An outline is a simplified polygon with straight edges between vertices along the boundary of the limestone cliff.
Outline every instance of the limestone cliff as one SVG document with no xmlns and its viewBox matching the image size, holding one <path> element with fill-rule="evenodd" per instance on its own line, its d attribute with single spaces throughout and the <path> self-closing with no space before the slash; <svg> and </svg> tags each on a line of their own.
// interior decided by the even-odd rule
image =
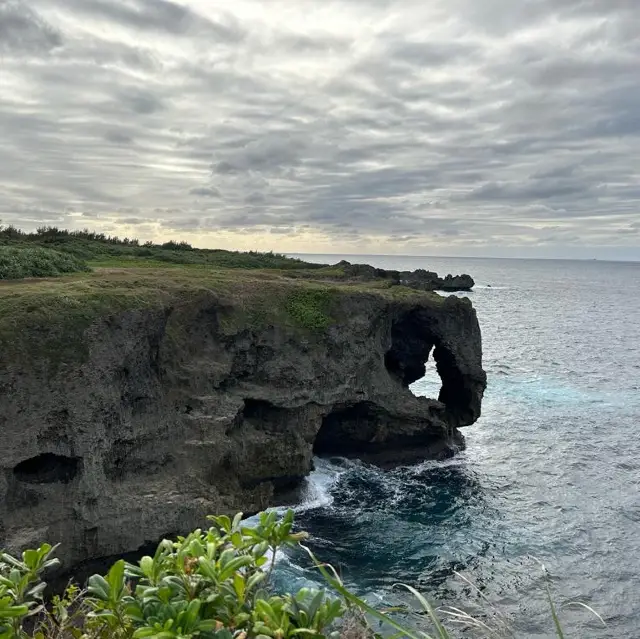
<svg viewBox="0 0 640 639">
<path fill-rule="evenodd" d="M 392 285 L 402 285 L 409 288 L 425 291 L 439 291 L 450 292 L 463 291 L 467 292 L 472 290 L 475 285 L 474 279 L 469 274 L 453 275 L 449 274 L 442 278 L 435 272 L 419 269 L 412 271 L 402 271 L 377 268 L 367 264 L 353 264 L 344 260 L 335 265 L 345 276 L 366 281 L 385 281 Z"/>
<path fill-rule="evenodd" d="M 284 490 L 296 484 L 311 470 L 313 453 L 353 453 L 384 462 L 449 454 L 463 443 L 457 429 L 478 419 L 486 379 L 481 364 L 481 336 L 475 312 L 468 300 L 406 290 L 313 284 L 264 275 L 199 275 L 196 281 L 186 277 L 123 273 L 115 271 L 63 283 L 22 283 L 19 288 L 0 287 L 5 315 L 0 322 L 0 545 L 13 549 L 47 541 L 63 543 L 58 553 L 67 567 L 89 559 L 133 550 L 168 533 L 184 532 L 202 524 L 206 513 L 259 510 L 277 502 Z M 424 374 L 424 363 L 434 356 L 443 384 L 439 399 L 416 398 L 407 386 Z"/>
</svg>

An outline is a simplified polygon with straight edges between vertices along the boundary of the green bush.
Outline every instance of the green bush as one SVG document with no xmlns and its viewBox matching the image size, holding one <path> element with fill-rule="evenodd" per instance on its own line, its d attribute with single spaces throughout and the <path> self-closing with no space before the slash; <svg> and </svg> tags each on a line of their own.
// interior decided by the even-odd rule
<svg viewBox="0 0 640 639">
<path fill-rule="evenodd" d="M 295 323 L 299 326 L 311 331 L 322 331 L 329 327 L 332 322 L 331 313 L 331 306 L 334 299 L 334 292 L 330 289 L 326 288 L 299 289 L 289 295 L 287 302 L 287 311 Z"/>
<path fill-rule="evenodd" d="M 45 544 L 38 549 L 24 551 L 20 559 L 0 551 L 0 639 L 247 639 L 382 639 L 367 622 L 373 618 L 389 627 L 398 639 L 432 639 L 431 635 L 375 609 L 346 589 L 332 566 L 320 563 L 300 542 L 307 536 L 304 532 L 293 532 L 293 512 L 289 511 L 279 522 L 275 512 L 261 513 L 256 527 L 243 526 L 242 515 L 209 517 L 213 525 L 207 530 L 197 530 L 174 541 L 162 540 L 153 556 L 143 556 L 136 565 L 118 560 L 105 576 L 95 575 L 89 578 L 86 591 L 71 584 L 62 596 L 56 596 L 45 605 L 43 595 L 46 585 L 42 580 L 43 573 L 59 563 L 53 556 L 56 547 Z M 270 583 L 277 550 L 288 546 L 299 546 L 306 551 L 331 589 L 331 593 L 304 588 L 296 593 L 275 594 Z M 475 636 L 513 636 L 507 624 L 493 628 L 457 608 L 440 610 L 453 623 L 461 624 Z M 418 627 L 429 621 L 438 639 L 450 639 L 451 635 L 429 603 L 410 586 L 405 586 L 421 605 Z M 549 594 L 552 621 L 557 637 L 564 638 L 557 612 Z"/>
<path fill-rule="evenodd" d="M 276 521 L 276 512 L 262 513 L 257 527 L 243 527 L 240 513 L 231 521 L 227 516 L 211 517 L 212 527 L 205 531 L 197 530 L 174 541 L 162 540 L 153 556 L 145 556 L 136 565 L 120 560 L 113 565 L 106 576 L 95 575 L 89 578 L 86 593 L 73 586 L 63 596 L 54 598 L 49 609 L 42 604 L 42 596 L 45 585 L 41 579 L 43 571 L 58 564 L 52 557 L 55 548 L 45 544 L 40 549 L 25 551 L 20 560 L 5 553 L 0 556 L 0 639 L 11 639 L 65 637 L 85 638 L 180 639 L 194 637 L 225 639 L 293 639 L 302 635 L 317 639 L 335 636 L 334 622 L 343 615 L 345 608 L 340 600 L 321 591 L 303 589 L 295 594 L 276 595 L 271 591 L 269 583 L 277 549 L 297 544 L 306 534 L 292 532 L 293 512 L 289 511 L 281 521 Z"/>
<path fill-rule="evenodd" d="M 89 270 L 88 266 L 81 260 L 71 255 L 44 248 L 17 248 L 0 246 L 0 279 L 18 279 L 30 277 L 49 277 L 58 276 L 62 274 Z"/>
</svg>

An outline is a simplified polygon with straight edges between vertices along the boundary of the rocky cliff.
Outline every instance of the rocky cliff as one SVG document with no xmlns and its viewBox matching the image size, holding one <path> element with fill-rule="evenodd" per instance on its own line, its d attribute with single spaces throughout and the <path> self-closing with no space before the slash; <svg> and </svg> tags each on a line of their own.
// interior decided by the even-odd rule
<svg viewBox="0 0 640 639">
<path fill-rule="evenodd" d="M 413 271 L 402 271 L 377 268 L 367 264 L 353 264 L 344 260 L 334 266 L 340 269 L 345 276 L 366 281 L 385 281 L 392 285 L 402 285 L 409 288 L 425 291 L 442 291 L 446 292 L 465 291 L 471 291 L 475 284 L 474 280 L 469 274 L 453 275 L 449 274 L 441 278 L 437 273 L 423 269 L 417 269 Z"/>
<path fill-rule="evenodd" d="M 481 364 L 481 335 L 470 301 L 404 289 L 291 281 L 273 274 L 201 274 L 112 271 L 63 282 L 30 282 L 0 285 L 0 545 L 14 549 L 47 541 L 63 543 L 58 553 L 67 568 L 93 558 L 134 550 L 169 533 L 184 532 L 202 524 L 206 513 L 259 510 L 278 502 L 284 491 L 299 483 L 312 467 L 312 455 L 325 453 L 358 454 L 383 463 L 451 454 L 463 441 L 457 429 L 478 419 L 486 379 Z M 434 357 L 443 385 L 438 399 L 415 398 L 407 386 L 422 376 L 429 357 Z"/>
</svg>

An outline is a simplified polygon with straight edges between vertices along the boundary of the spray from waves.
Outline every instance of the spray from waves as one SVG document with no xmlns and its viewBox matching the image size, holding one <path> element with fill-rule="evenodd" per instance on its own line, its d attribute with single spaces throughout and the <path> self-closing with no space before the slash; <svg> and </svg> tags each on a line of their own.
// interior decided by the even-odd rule
<svg viewBox="0 0 640 639">
<path fill-rule="evenodd" d="M 306 479 L 301 492 L 299 503 L 291 507 L 296 514 L 331 508 L 334 500 L 332 489 L 338 482 L 340 477 L 359 463 L 341 458 L 314 458 L 314 469 Z M 323 584 L 318 580 L 316 573 L 298 563 L 303 558 L 290 556 L 286 551 L 278 550 L 275 557 L 276 567 L 274 576 L 276 589 L 294 591 L 304 587 L 319 587 Z M 245 519 L 245 526 L 255 526 L 258 522 L 258 515 Z M 274 511 L 283 515 L 290 507 L 270 507 L 269 512 Z M 269 563 L 272 556 L 268 553 Z"/>
<path fill-rule="evenodd" d="M 314 469 L 307 479 L 302 494 L 300 503 L 294 507 L 294 511 L 303 512 L 319 508 L 328 508 L 332 506 L 334 498 L 331 491 L 342 475 L 358 465 L 358 462 L 340 458 L 314 458 Z"/>
<path fill-rule="evenodd" d="M 357 466 L 359 462 L 341 458 L 315 458 L 314 459 L 314 468 L 305 481 L 301 490 L 299 503 L 292 506 L 277 506 L 267 509 L 267 513 L 274 511 L 283 515 L 288 509 L 293 509 L 295 513 L 299 513 L 322 508 L 330 508 L 334 498 L 331 491 L 341 476 L 350 469 Z M 247 518 L 244 522 L 247 526 L 258 525 L 258 515 Z"/>
</svg>

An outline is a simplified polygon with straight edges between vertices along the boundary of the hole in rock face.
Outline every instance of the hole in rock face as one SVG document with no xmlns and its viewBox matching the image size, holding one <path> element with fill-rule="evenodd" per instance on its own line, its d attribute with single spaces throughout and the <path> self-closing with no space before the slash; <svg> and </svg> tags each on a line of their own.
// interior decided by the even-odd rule
<svg viewBox="0 0 640 639">
<path fill-rule="evenodd" d="M 362 449 L 375 433 L 376 424 L 381 417 L 379 409 L 373 404 L 369 402 L 363 402 L 352 405 L 338 407 L 324 418 L 320 429 L 315 440 L 313 450 L 314 454 L 321 455 L 356 452 Z"/>
<path fill-rule="evenodd" d="M 400 319 L 393 325 L 391 333 L 392 343 L 390 350 L 385 354 L 385 365 L 390 374 L 398 379 L 405 386 L 410 388 L 414 395 L 438 399 L 443 384 L 438 369 L 434 364 L 438 354 L 434 348 L 435 340 L 418 314 L 410 313 Z"/>
<path fill-rule="evenodd" d="M 287 409 L 276 406 L 267 401 L 247 398 L 245 400 L 242 416 L 245 420 L 259 430 L 278 432 L 286 428 L 290 415 Z"/>
<path fill-rule="evenodd" d="M 32 484 L 68 483 L 76 477 L 81 468 L 81 461 L 79 458 L 69 457 L 49 453 L 45 453 L 26 460 L 14 467 L 13 472 L 14 476 L 20 481 Z"/>
<path fill-rule="evenodd" d="M 414 395 L 420 397 L 426 397 L 434 399 L 439 399 L 442 387 L 442 380 L 439 374 L 434 360 L 431 357 L 425 364 L 425 371 L 423 376 L 408 386 Z"/>
</svg>

